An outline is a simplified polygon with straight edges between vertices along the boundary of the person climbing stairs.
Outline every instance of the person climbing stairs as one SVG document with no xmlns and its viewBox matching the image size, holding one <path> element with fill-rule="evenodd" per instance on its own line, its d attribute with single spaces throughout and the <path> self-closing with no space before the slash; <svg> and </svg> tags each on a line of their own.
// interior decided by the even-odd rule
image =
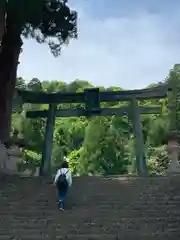
<svg viewBox="0 0 180 240">
<path fill-rule="evenodd" d="M 79 177 L 73 178 L 73 185 L 68 194 L 66 211 L 60 212 L 56 204 L 57 198 L 52 182 L 39 177 L 35 178 L 26 177 L 10 176 L 7 175 L 0 179 L 0 240 L 12 239 L 25 240 L 51 240 L 56 239 L 85 240 L 89 239 L 100 240 L 122 239 L 131 240 L 155 240 L 180 239 L 180 178 L 177 176 L 166 177 L 134 178 L 121 177 L 117 178 L 89 177 Z"/>
</svg>

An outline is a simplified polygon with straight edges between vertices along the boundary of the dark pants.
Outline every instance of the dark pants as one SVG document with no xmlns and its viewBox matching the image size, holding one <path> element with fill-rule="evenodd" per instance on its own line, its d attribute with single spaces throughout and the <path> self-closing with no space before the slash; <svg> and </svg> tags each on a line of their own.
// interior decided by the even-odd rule
<svg viewBox="0 0 180 240">
<path fill-rule="evenodd" d="M 68 184 L 63 185 L 65 186 L 59 187 L 58 188 L 58 196 L 60 204 L 60 207 L 63 208 L 64 208 L 64 204 L 68 190 Z"/>
</svg>

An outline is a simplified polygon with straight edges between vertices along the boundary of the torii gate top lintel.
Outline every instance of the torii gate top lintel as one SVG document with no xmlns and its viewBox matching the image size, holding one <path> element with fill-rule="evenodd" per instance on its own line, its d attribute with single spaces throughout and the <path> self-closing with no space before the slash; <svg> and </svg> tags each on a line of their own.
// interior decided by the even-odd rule
<svg viewBox="0 0 180 240">
<path fill-rule="evenodd" d="M 23 102 L 33 103 L 38 104 L 49 104 L 53 103 L 57 104 L 64 103 L 84 103 L 86 99 L 86 96 L 87 92 L 91 92 L 91 93 L 95 92 L 99 94 L 99 98 L 100 102 L 126 101 L 130 100 L 133 98 L 140 100 L 155 99 L 167 97 L 168 87 L 166 84 L 155 87 L 137 90 L 107 91 L 101 91 L 100 92 L 98 88 L 87 89 L 86 88 L 84 92 L 77 93 L 69 92 L 61 93 L 63 92 L 52 93 L 40 92 L 36 92 L 19 89 L 17 89 L 19 97 L 20 95 L 21 97 Z"/>
</svg>

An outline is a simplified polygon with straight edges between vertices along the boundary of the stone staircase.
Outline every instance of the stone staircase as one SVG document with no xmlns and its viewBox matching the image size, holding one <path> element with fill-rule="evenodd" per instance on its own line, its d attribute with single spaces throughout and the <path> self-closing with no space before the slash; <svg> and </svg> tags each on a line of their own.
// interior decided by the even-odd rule
<svg viewBox="0 0 180 240">
<path fill-rule="evenodd" d="M 57 239 L 82 240 L 115 240 L 119 239 L 126 240 L 153 240 L 180 239 L 180 176 L 162 177 L 153 177 L 145 179 L 139 178 L 115 178 L 81 177 L 75 178 L 67 200 L 66 209 L 64 212 L 60 212 L 58 208 L 55 188 L 51 183 L 40 178 L 24 178 L 16 176 L 10 176 L 4 175 L 0 180 L 0 240 L 53 240 Z"/>
</svg>

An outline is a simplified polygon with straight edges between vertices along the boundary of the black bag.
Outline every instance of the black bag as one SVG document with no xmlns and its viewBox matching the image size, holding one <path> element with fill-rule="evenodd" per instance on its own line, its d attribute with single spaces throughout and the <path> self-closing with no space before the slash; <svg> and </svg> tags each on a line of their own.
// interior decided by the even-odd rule
<svg viewBox="0 0 180 240">
<path fill-rule="evenodd" d="M 67 179 L 66 178 L 66 174 L 67 174 L 69 170 L 65 173 L 61 173 L 59 177 L 58 178 L 57 183 L 56 181 L 56 185 L 58 189 L 63 188 L 68 185 Z"/>
</svg>

